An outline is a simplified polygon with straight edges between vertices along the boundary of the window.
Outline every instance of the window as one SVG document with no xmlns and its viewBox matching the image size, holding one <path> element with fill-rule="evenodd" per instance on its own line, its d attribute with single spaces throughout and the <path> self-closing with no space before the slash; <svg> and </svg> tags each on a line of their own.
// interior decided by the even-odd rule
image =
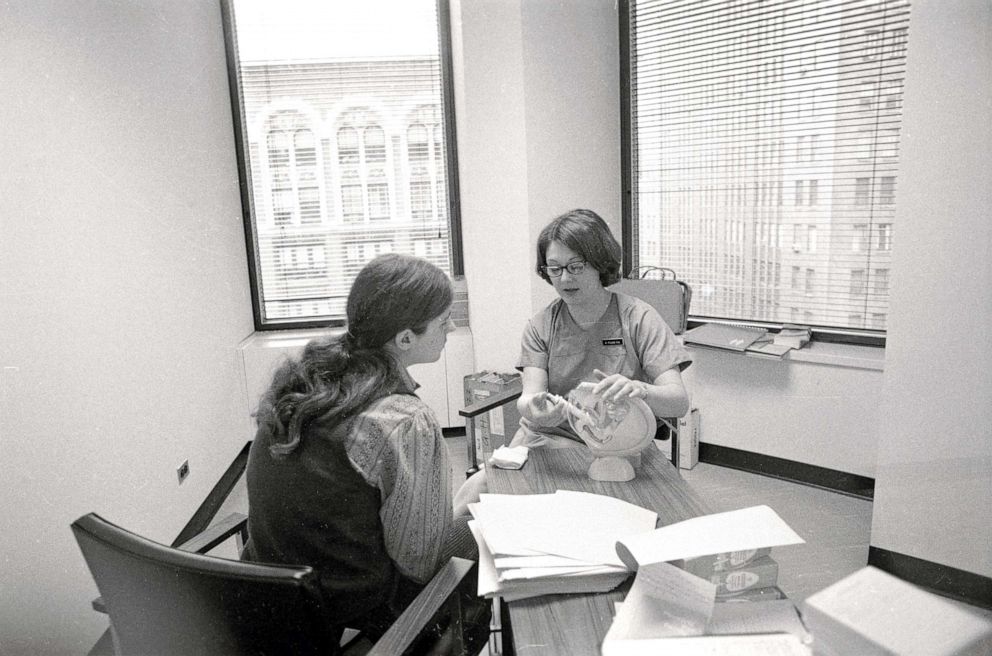
<svg viewBox="0 0 992 656">
<path fill-rule="evenodd" d="M 895 201 L 895 195 L 894 191 L 895 187 L 895 176 L 883 176 L 881 179 L 880 194 L 879 203 L 887 205 L 892 205 Z"/>
<path fill-rule="evenodd" d="M 424 256 L 450 274 L 462 274 L 452 124 L 447 0 L 369 0 L 349 3 L 315 0 L 275 3 L 264 0 L 222 0 L 224 15 L 254 307 L 256 329 L 342 325 L 346 296 L 357 271 L 371 258 L 386 252 L 403 252 Z"/>
<path fill-rule="evenodd" d="M 856 269 L 851 271 L 850 278 L 850 296 L 859 296 L 865 294 L 867 289 L 864 269 Z"/>
<path fill-rule="evenodd" d="M 889 270 L 880 268 L 875 270 L 874 279 L 874 292 L 877 296 L 882 297 L 887 296 L 889 289 Z"/>
<path fill-rule="evenodd" d="M 625 74 L 624 151 L 624 222 L 631 239 L 624 259 L 632 267 L 661 266 L 671 268 L 694 288 L 692 313 L 696 319 L 717 318 L 772 324 L 801 320 L 811 323 L 821 333 L 855 333 L 858 339 L 882 338 L 876 319 L 887 314 L 888 294 L 872 296 L 872 305 L 866 313 L 864 293 L 854 300 L 849 292 L 851 271 L 889 267 L 898 161 L 898 139 L 909 8 L 908 0 L 820 0 L 815 4 L 802 2 L 626 0 L 621 2 Z M 753 189 L 775 190 L 779 199 L 785 187 L 785 202 L 765 202 Z M 708 240 L 701 237 L 710 223 L 716 234 L 743 235 L 743 239 Z M 761 239 L 763 233 L 783 235 L 781 240 Z"/>
<path fill-rule="evenodd" d="M 856 253 L 864 253 L 868 248 L 868 224 L 857 224 L 853 226 L 852 245 L 852 251 Z"/>
</svg>

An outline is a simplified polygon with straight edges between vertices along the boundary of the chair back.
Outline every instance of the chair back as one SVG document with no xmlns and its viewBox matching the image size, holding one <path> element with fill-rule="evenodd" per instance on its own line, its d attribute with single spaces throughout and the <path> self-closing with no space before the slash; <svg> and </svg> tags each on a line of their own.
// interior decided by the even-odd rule
<svg viewBox="0 0 992 656">
<path fill-rule="evenodd" d="M 71 527 L 109 613 L 117 654 L 191 654 L 334 654 L 341 634 L 325 616 L 323 595 L 312 567 L 279 566 L 235 561 L 183 551 L 135 535 L 91 513 L 76 520 Z"/>
<path fill-rule="evenodd" d="M 647 267 L 644 275 L 649 277 L 621 279 L 612 289 L 633 296 L 651 305 L 671 328 L 676 335 L 684 333 L 687 327 L 692 291 L 689 285 L 677 279 L 675 272 L 670 269 L 655 267 Z"/>
</svg>

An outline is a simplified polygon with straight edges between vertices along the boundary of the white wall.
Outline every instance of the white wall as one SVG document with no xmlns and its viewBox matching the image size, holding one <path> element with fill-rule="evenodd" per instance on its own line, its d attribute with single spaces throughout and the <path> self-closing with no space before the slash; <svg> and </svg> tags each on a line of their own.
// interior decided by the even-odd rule
<svg viewBox="0 0 992 656">
<path fill-rule="evenodd" d="M 536 236 L 556 215 L 579 206 L 599 212 L 620 238 L 620 158 L 618 88 L 618 23 L 614 3 L 601 0 L 456 0 L 452 3 L 461 202 L 467 280 L 477 368 L 510 371 L 519 354 L 519 341 L 526 320 L 554 297 L 553 289 L 534 273 Z"/>
<path fill-rule="evenodd" d="M 876 486 L 871 545 L 987 576 L 992 576 L 992 332 L 992 191 L 992 128 L 989 120 L 992 108 L 992 7 L 984 0 L 914 2 L 910 27 L 895 244 L 892 267 L 892 296 L 883 407 L 886 420 L 880 427 Z"/>
<path fill-rule="evenodd" d="M 700 409 L 700 438 L 703 442 L 786 459 L 868 477 L 874 477 L 877 424 L 883 371 L 859 367 L 795 361 L 774 361 L 702 349 L 692 349 L 694 363 L 683 375 L 694 406 Z M 833 350 L 854 350 L 858 347 L 840 347 Z"/>
<path fill-rule="evenodd" d="M 236 354 L 237 344 L 253 330 L 219 6 L 217 2 L 14 0 L 0 3 L 0 72 L 4 98 L 0 105 L 0 149 L 5 163 L 0 203 L 0 456 L 4 468 L 0 505 L 0 654 L 79 654 L 87 651 L 106 627 L 106 619 L 88 606 L 97 593 L 68 525 L 91 510 L 154 539 L 170 543 L 245 442 Z M 174 469 L 188 458 L 191 475 L 180 488 Z"/>
</svg>

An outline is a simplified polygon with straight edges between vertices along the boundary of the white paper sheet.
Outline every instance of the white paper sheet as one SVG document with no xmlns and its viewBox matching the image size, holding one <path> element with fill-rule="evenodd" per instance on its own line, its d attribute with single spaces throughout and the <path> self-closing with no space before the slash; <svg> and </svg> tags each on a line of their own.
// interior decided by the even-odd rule
<svg viewBox="0 0 992 656">
<path fill-rule="evenodd" d="M 477 592 L 479 596 L 488 596 L 497 592 L 499 588 L 499 583 L 492 553 L 489 550 L 485 540 L 482 535 L 478 520 L 469 520 L 467 524 L 478 546 L 479 551 Z"/>
<path fill-rule="evenodd" d="M 616 545 L 616 550 L 624 564 L 635 570 L 640 565 L 726 552 L 799 543 L 805 542 L 769 506 L 761 505 L 739 510 L 696 517 L 651 531 L 619 540 Z"/>
<path fill-rule="evenodd" d="M 636 640 L 622 640 L 604 641 L 602 648 L 602 656 L 658 656 L 662 654 L 669 656 L 812 656 L 812 650 L 791 633 L 727 636 L 702 636 Z"/>
<path fill-rule="evenodd" d="M 712 615 L 704 633 L 712 635 L 760 633 L 787 632 L 797 636 L 804 644 L 812 643 L 812 637 L 802 622 L 792 601 L 785 599 L 750 602 L 727 602 L 715 604 Z"/>
<path fill-rule="evenodd" d="M 611 639 L 637 639 L 702 635 L 714 609 L 716 586 L 704 579 L 691 574 L 667 563 L 656 563 L 640 568 L 625 600 L 618 610 L 607 635 Z"/>
<path fill-rule="evenodd" d="M 497 570 L 518 568 L 539 567 L 565 567 L 588 566 L 599 565 L 596 563 L 592 563 L 562 556 L 550 555 L 536 555 L 532 556 L 496 556 L 494 559 Z"/>
<path fill-rule="evenodd" d="M 470 509 L 481 524 L 482 533 L 493 555 L 556 555 L 599 565 L 605 564 L 623 567 L 616 550 L 616 541 L 630 535 L 651 531 L 657 523 L 657 513 L 612 497 L 582 492 L 559 491 L 554 494 L 530 495 L 482 495 L 478 504 L 473 504 Z"/>
</svg>

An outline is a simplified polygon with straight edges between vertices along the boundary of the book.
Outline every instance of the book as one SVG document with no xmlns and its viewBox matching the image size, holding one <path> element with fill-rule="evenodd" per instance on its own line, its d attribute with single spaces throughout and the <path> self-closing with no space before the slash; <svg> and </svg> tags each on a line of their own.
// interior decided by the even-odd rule
<svg viewBox="0 0 992 656">
<path fill-rule="evenodd" d="M 710 582 L 717 586 L 717 596 L 733 595 L 754 588 L 762 588 L 777 585 L 778 565 L 770 556 L 763 556 L 742 567 L 713 573 L 708 577 Z"/>
<path fill-rule="evenodd" d="M 767 333 L 767 329 L 762 328 L 710 322 L 699 326 L 684 333 L 684 342 L 695 345 L 739 352 L 743 352 L 752 344 Z"/>
<path fill-rule="evenodd" d="M 560 489 L 552 494 L 518 495 L 481 494 L 479 502 L 468 506 L 474 518 L 468 523 L 479 549 L 479 595 L 518 599 L 546 594 L 607 591 L 622 583 L 631 572 L 655 564 L 660 565 L 643 575 L 655 579 L 666 575 L 677 581 L 677 575 L 664 572 L 666 567 L 690 582 L 684 586 L 708 589 L 710 607 L 719 585 L 670 565 L 668 561 L 803 542 L 770 507 L 762 506 L 701 516 L 656 529 L 656 513 L 612 497 Z M 739 577 L 723 582 L 724 591 L 738 592 L 750 588 L 775 584 L 767 572 L 756 584 L 743 568 Z"/>
<path fill-rule="evenodd" d="M 793 324 L 784 324 L 782 328 L 773 338 L 773 343 L 778 345 L 796 349 L 800 348 L 810 341 L 811 337 L 811 329 L 807 326 L 801 326 Z"/>
<path fill-rule="evenodd" d="M 747 347 L 745 352 L 750 355 L 755 355 L 763 357 L 769 357 L 775 359 L 781 359 L 790 351 L 795 347 L 789 344 L 777 343 L 773 341 L 761 341 L 753 344 Z"/>
<path fill-rule="evenodd" d="M 647 564 L 699 557 L 711 554 L 803 543 L 803 539 L 784 522 L 773 509 L 764 504 L 738 510 L 699 516 L 656 529 L 646 533 L 631 533 L 616 542 L 616 551 L 622 561 L 633 571 Z"/>
<path fill-rule="evenodd" d="M 926 591 L 874 567 L 867 566 L 809 597 L 802 604 L 802 618 L 813 636 L 817 653 L 826 656 L 853 654 L 877 655 L 890 654 L 916 654 L 932 656 L 974 656 L 992 654 L 992 621 L 966 610 L 963 606 Z"/>
<path fill-rule="evenodd" d="M 481 596 L 497 596 L 512 600 L 548 594 L 603 592 L 613 589 L 629 577 L 629 570 L 620 560 L 615 547 L 617 536 L 647 532 L 655 529 L 657 518 L 656 513 L 613 497 L 559 489 L 553 494 L 519 495 L 481 494 L 479 502 L 468 506 L 474 518 L 468 523 L 479 549 L 479 572 L 478 591 Z M 584 530 L 573 530 L 580 525 Z"/>
</svg>

